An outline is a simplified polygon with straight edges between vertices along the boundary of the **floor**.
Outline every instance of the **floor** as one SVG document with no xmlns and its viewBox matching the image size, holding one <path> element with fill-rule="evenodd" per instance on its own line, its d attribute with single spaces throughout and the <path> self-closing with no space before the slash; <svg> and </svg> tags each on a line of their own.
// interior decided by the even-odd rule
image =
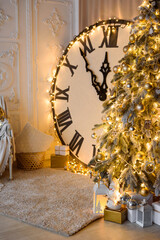
<svg viewBox="0 0 160 240">
<path fill-rule="evenodd" d="M 35 227 L 4 216 L 0 215 L 0 240 L 63 240 L 67 239 L 72 240 L 160 240 L 160 226 L 156 225 L 151 226 L 144 229 L 134 224 L 127 221 L 122 225 L 105 221 L 102 219 L 96 221 L 92 223 L 82 230 L 69 238 Z"/>
</svg>

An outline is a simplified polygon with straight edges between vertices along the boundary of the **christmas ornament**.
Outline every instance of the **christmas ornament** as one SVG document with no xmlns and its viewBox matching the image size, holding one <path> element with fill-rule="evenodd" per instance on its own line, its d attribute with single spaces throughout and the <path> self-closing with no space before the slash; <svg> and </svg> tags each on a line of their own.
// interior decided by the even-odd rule
<svg viewBox="0 0 160 240">
<path fill-rule="evenodd" d="M 111 121 L 112 119 L 109 115 L 106 119 L 107 121 Z"/>
<path fill-rule="evenodd" d="M 104 160 L 104 156 L 105 157 L 103 153 L 101 152 L 100 151 L 97 155 L 97 159 L 100 160 Z"/>
<path fill-rule="evenodd" d="M 149 189 L 146 187 L 141 187 L 140 194 L 144 197 L 148 196 L 149 192 Z"/>
<path fill-rule="evenodd" d="M 144 227 L 151 226 L 152 224 L 152 206 L 151 206 L 148 204 L 147 203 L 145 199 L 143 199 L 142 203 L 141 203 L 139 208 L 137 209 L 136 216 L 136 223 L 142 227 Z"/>
<path fill-rule="evenodd" d="M 145 156 L 145 153 L 141 151 L 139 151 L 138 153 L 137 151 L 136 158 L 139 160 L 143 160 Z"/>
<path fill-rule="evenodd" d="M 125 193 L 122 195 L 121 194 L 120 200 L 121 204 L 127 204 L 127 203 L 131 198 L 129 194 Z"/>
<path fill-rule="evenodd" d="M 129 70 L 129 67 L 126 65 L 123 66 L 123 71 L 126 72 Z"/>
<path fill-rule="evenodd" d="M 95 133 L 94 133 L 90 136 L 94 139 L 98 138 L 97 137 L 97 134 Z"/>
<path fill-rule="evenodd" d="M 145 166 L 145 168 L 144 168 L 147 173 L 153 173 L 155 169 L 155 163 L 152 161 L 146 161 Z"/>
<path fill-rule="evenodd" d="M 144 18 L 145 17 L 141 14 L 140 16 L 139 14 L 139 20 L 143 20 Z"/>
<path fill-rule="evenodd" d="M 127 52 L 129 47 L 128 46 L 124 46 L 123 51 L 125 54 Z"/>
<path fill-rule="evenodd" d="M 151 120 L 145 120 L 144 127 L 146 129 L 150 129 L 151 127 Z"/>
<path fill-rule="evenodd" d="M 134 199 L 129 199 L 127 202 L 127 208 L 133 210 L 133 209 L 137 209 L 137 205 L 138 205 L 137 201 Z"/>
<path fill-rule="evenodd" d="M 139 111 L 143 111 L 144 110 L 144 106 L 142 104 L 138 104 L 136 107 L 137 110 Z"/>
<path fill-rule="evenodd" d="M 135 35 L 133 34 L 131 35 L 130 35 L 129 39 L 131 43 L 135 42 Z"/>
<path fill-rule="evenodd" d="M 134 131 L 134 127 L 132 125 L 129 129 L 130 131 Z"/>
<path fill-rule="evenodd" d="M 144 87 L 146 90 L 150 90 L 152 88 L 151 84 L 147 83 L 144 85 Z"/>
<path fill-rule="evenodd" d="M 131 88 L 131 84 L 129 82 L 127 85 L 127 88 Z"/>
<path fill-rule="evenodd" d="M 119 69 L 119 66 L 114 66 L 113 69 L 114 73 L 118 73 Z"/>
</svg>

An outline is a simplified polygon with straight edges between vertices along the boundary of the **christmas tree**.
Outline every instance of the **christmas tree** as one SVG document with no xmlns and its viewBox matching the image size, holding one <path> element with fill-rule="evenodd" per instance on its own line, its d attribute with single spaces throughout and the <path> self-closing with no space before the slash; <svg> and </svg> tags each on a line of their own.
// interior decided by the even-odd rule
<svg viewBox="0 0 160 240">
<path fill-rule="evenodd" d="M 133 19 L 128 45 L 124 47 L 124 57 L 119 61 L 119 65 L 113 68 L 114 74 L 112 81 L 113 87 L 108 94 L 107 99 L 103 105 L 103 110 L 102 123 L 95 125 L 95 129 L 101 129 L 101 133 L 97 138 L 98 151 L 95 157 L 91 160 L 89 165 L 94 165 L 96 170 L 101 179 L 109 179 L 114 178 L 118 179 L 120 186 L 123 190 L 129 190 L 141 192 L 144 188 L 151 192 L 155 191 L 156 195 L 160 193 L 160 0 L 145 0 L 139 8 L 139 15 Z"/>
</svg>

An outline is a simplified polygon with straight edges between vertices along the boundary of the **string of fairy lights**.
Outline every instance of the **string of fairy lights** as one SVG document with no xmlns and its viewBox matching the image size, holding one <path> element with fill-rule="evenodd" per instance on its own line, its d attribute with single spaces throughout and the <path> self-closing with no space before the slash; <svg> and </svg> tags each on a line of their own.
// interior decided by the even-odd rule
<svg viewBox="0 0 160 240">
<path fill-rule="evenodd" d="M 94 24 L 87 27 L 81 32 L 80 31 L 79 35 L 75 36 L 73 40 L 69 42 L 68 46 L 66 48 L 63 52 L 62 57 L 60 58 L 58 63 L 55 69 L 52 73 L 48 80 L 50 82 L 51 86 L 49 91 L 51 107 L 52 109 L 54 126 L 55 134 L 58 140 L 57 143 L 60 144 L 60 143 L 64 144 L 63 140 L 60 134 L 59 134 L 57 122 L 57 117 L 55 113 L 55 107 L 56 101 L 55 96 L 56 86 L 56 82 L 59 71 L 62 66 L 67 56 L 67 54 L 73 45 L 78 43 L 80 40 L 84 41 L 84 40 L 89 34 L 93 35 L 94 34 L 96 30 L 100 30 L 103 26 L 107 27 L 107 34 L 108 36 L 111 32 L 115 32 L 117 26 L 120 26 L 121 28 L 130 27 L 131 23 L 130 21 L 119 19 L 114 18 L 114 19 L 109 18 L 108 20 L 102 20 L 98 21 Z M 68 163 L 67 164 L 67 170 L 71 171 L 75 173 L 86 175 L 94 175 L 94 171 L 78 160 L 78 159 L 71 157 Z"/>
</svg>

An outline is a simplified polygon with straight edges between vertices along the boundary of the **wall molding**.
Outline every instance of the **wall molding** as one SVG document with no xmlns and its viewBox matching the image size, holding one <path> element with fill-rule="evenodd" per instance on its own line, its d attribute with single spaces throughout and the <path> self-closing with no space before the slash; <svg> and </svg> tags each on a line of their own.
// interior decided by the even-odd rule
<svg viewBox="0 0 160 240">
<path fill-rule="evenodd" d="M 65 23 L 61 18 L 60 14 L 59 14 L 57 9 L 55 8 L 53 8 L 52 12 L 49 17 L 43 20 L 43 23 L 47 25 L 49 29 L 50 29 L 53 36 L 54 38 L 59 31 L 63 24 L 64 25 Z"/>
<path fill-rule="evenodd" d="M 4 25 L 10 18 L 8 15 L 6 15 L 4 10 L 2 9 L 0 9 L 0 26 Z"/>
</svg>

